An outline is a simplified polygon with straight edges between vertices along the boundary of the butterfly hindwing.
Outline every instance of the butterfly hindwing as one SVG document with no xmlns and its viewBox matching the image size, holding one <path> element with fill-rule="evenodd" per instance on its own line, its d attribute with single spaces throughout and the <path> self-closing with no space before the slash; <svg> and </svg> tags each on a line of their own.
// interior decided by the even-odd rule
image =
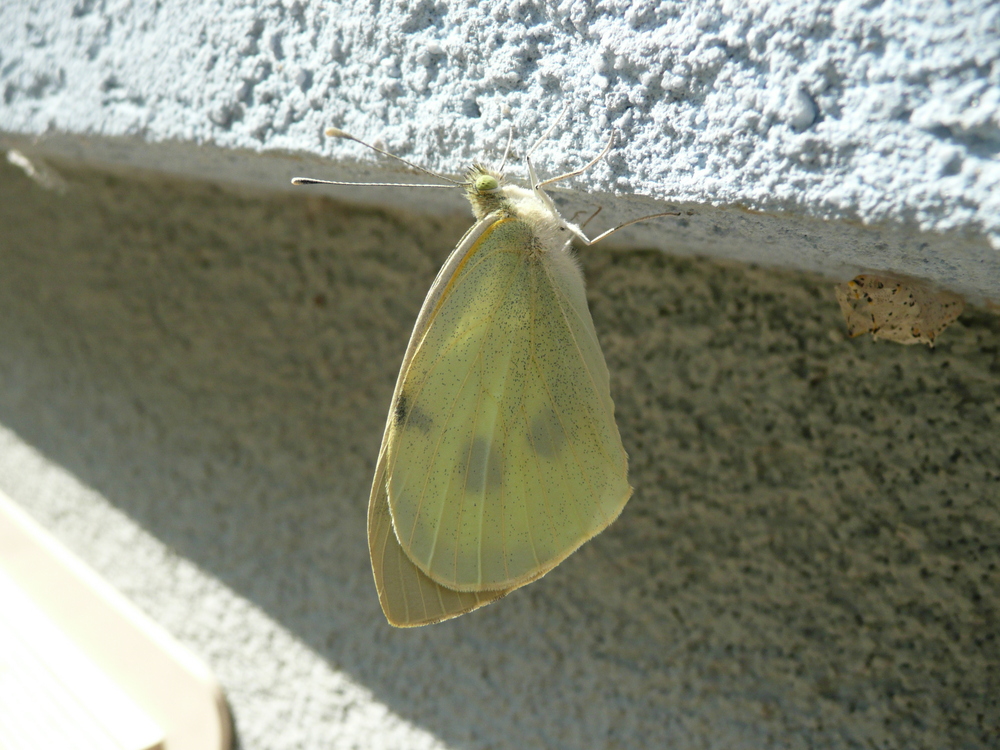
<svg viewBox="0 0 1000 750">
<path fill-rule="evenodd" d="M 460 592 L 448 589 L 431 580 L 410 561 L 400 546 L 393 531 L 385 486 L 384 453 L 377 470 L 368 513 L 368 527 L 369 549 L 380 604 L 389 623 L 397 627 L 410 627 L 431 624 L 467 613 L 504 596 L 508 591 Z"/>
</svg>

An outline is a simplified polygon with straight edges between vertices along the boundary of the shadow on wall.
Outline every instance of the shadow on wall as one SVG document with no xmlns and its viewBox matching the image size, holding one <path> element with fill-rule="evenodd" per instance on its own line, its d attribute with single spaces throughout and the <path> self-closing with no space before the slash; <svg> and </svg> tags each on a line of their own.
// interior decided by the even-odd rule
<svg viewBox="0 0 1000 750">
<path fill-rule="evenodd" d="M 854 743 L 884 747 L 979 747 L 998 730 L 1000 503 L 1000 323 L 973 309 L 943 335 L 936 350 L 847 340 L 830 284 L 811 277 L 638 252 L 583 252 L 596 326 L 604 344 L 636 494 L 619 521 L 544 579 L 473 615 L 419 631 L 392 631 L 382 620 L 368 567 L 364 526 L 368 487 L 389 399 L 410 327 L 438 265 L 469 224 L 350 210 L 311 196 L 240 196 L 201 184 L 114 177 L 62 166 L 71 189 L 63 196 L 38 189 L 7 164 L 0 168 L 0 422 L 100 492 L 164 543 L 253 602 L 400 714 L 455 747 L 784 746 Z"/>
</svg>

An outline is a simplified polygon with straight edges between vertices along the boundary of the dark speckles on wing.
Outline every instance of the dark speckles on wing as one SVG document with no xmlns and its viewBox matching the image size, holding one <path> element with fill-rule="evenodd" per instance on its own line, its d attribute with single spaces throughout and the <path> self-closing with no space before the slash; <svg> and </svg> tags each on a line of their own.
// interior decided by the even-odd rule
<svg viewBox="0 0 1000 750">
<path fill-rule="evenodd" d="M 397 427 L 401 427 L 404 425 L 409 410 L 407 394 L 405 392 L 400 394 L 396 403 L 394 415 L 394 420 Z"/>
<path fill-rule="evenodd" d="M 556 414 L 549 408 L 531 418 L 530 426 L 530 437 L 533 449 L 539 455 L 545 458 L 551 459 L 556 457 L 565 443 L 565 434 Z"/>
<path fill-rule="evenodd" d="M 411 427 L 419 430 L 425 434 L 429 432 L 433 425 L 433 419 L 417 406 L 411 406 L 407 394 L 403 391 L 397 400 L 394 412 L 394 421 L 397 428 Z"/>
<path fill-rule="evenodd" d="M 503 463 L 503 458 L 492 441 L 482 436 L 476 436 L 467 452 L 468 458 L 468 463 L 466 475 L 466 492 L 472 494 L 482 494 L 486 488 L 492 489 L 499 487 L 502 481 Z"/>
</svg>

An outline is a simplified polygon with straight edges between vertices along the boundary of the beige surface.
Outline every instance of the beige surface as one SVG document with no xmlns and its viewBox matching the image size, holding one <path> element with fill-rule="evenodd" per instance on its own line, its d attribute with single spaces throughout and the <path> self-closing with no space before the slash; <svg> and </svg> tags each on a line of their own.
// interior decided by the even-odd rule
<svg viewBox="0 0 1000 750">
<path fill-rule="evenodd" d="M 71 188 L 63 195 L 43 190 L 6 163 L 0 177 L 0 485 L 159 621 L 207 658 L 226 685 L 243 747 L 403 747 L 881 747 L 995 747 L 998 728 L 1000 496 L 1000 323 L 972 307 L 930 349 L 848 339 L 830 284 L 799 275 L 595 247 L 583 256 L 595 320 L 605 351 L 636 492 L 619 521 L 544 579 L 477 613 L 418 632 L 390 632 L 378 608 L 364 544 L 365 503 L 388 400 L 409 329 L 435 270 L 471 220 L 442 221 L 345 209 L 313 197 L 235 196 L 211 186 L 60 170 Z"/>
<path fill-rule="evenodd" d="M 0 492 L 0 676 L 0 748 L 7 750 L 50 750 L 227 750 L 231 745 L 230 717 L 220 686 L 204 663 L 179 643 L 31 519 L 17 504 Z"/>
<path fill-rule="evenodd" d="M 49 750 L 53 748 L 70 748 L 74 750 L 163 750 L 164 731 L 90 656 L 80 649 L 60 627 L 46 614 L 4 569 L 10 538 L 10 518 L 3 507 L 4 498 L 0 497 L 0 660 L 0 748 L 7 750 Z"/>
</svg>

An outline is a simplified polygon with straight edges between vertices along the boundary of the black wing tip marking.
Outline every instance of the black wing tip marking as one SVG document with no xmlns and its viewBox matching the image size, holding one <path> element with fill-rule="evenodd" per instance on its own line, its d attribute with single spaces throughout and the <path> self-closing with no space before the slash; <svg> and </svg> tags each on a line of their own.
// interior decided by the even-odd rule
<svg viewBox="0 0 1000 750">
<path fill-rule="evenodd" d="M 409 409 L 407 394 L 403 391 L 399 396 L 395 405 L 394 412 L 394 421 L 397 427 L 401 427 L 405 422 L 408 415 Z"/>
</svg>

